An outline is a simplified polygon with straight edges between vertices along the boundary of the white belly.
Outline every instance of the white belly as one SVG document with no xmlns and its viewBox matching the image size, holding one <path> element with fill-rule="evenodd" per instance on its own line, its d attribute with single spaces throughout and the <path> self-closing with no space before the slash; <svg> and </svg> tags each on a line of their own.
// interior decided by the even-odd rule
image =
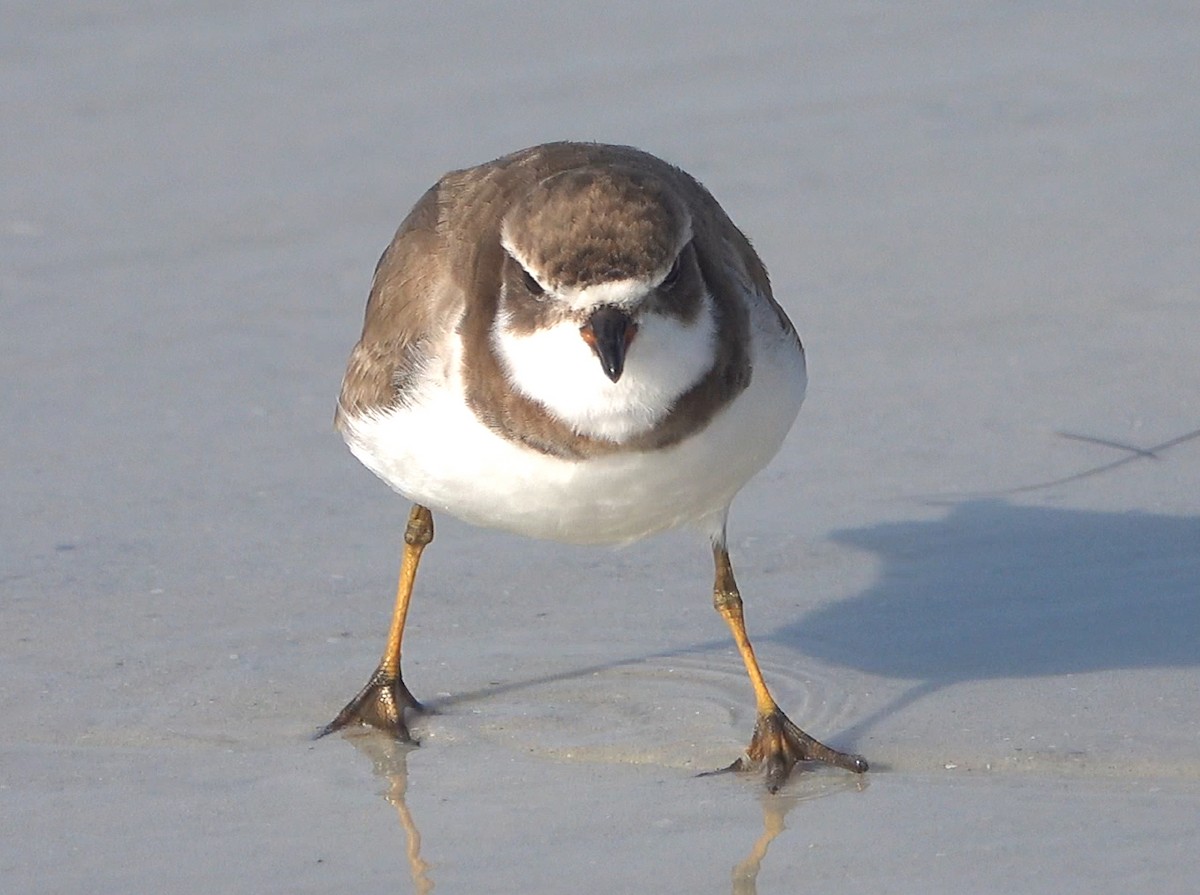
<svg viewBox="0 0 1200 895">
<path fill-rule="evenodd" d="M 772 337 L 754 346 L 752 384 L 700 432 L 671 447 L 653 452 L 618 454 L 580 461 L 552 457 L 506 440 L 479 422 L 464 402 L 456 374 L 409 406 L 353 420 L 345 438 L 355 456 L 396 491 L 413 501 L 471 523 L 550 540 L 586 544 L 622 543 L 692 522 L 719 534 L 727 507 L 738 490 L 776 454 L 797 414 L 805 391 L 803 356 L 788 339 Z"/>
</svg>

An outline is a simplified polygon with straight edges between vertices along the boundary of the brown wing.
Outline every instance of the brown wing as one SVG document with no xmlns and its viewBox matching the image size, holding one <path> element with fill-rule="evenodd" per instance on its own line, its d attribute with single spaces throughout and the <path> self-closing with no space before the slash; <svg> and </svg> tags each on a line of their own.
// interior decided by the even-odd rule
<svg viewBox="0 0 1200 895">
<path fill-rule="evenodd" d="M 425 353 L 432 339 L 457 317 L 453 305 L 462 301 L 461 292 L 451 286 L 442 245 L 445 229 L 442 214 L 445 187 L 441 182 L 426 192 L 408 215 L 378 262 L 366 308 L 362 336 L 350 355 L 339 398 L 335 426 L 342 430 L 347 417 L 400 403 L 425 360 Z"/>
<path fill-rule="evenodd" d="M 733 228 L 736 235 L 735 242 L 744 261 L 747 272 L 759 293 L 768 301 L 778 320 L 783 331 L 791 336 L 799 344 L 800 338 L 794 325 L 782 307 L 774 298 L 767 270 L 748 238 L 734 226 Z"/>
<path fill-rule="evenodd" d="M 698 238 L 713 241 L 709 246 L 710 251 L 719 254 L 723 244 L 734 250 L 744 273 L 749 279 L 757 291 L 769 304 L 779 322 L 781 329 L 799 344 L 800 340 L 794 325 L 783 309 L 774 298 L 769 276 L 765 266 L 748 238 L 731 220 L 708 190 L 690 175 L 676 169 L 695 188 L 692 194 L 693 200 L 702 212 L 696 219 L 710 222 L 712 228 L 706 233 L 698 234 Z"/>
</svg>

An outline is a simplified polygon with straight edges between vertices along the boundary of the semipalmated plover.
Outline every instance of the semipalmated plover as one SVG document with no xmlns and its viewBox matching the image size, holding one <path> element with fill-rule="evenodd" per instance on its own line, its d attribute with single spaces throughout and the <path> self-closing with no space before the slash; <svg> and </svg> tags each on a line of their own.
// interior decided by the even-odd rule
<svg viewBox="0 0 1200 895">
<path fill-rule="evenodd" d="M 349 358 L 335 423 L 358 460 L 414 504 L 408 521 L 394 616 L 381 664 L 363 689 L 320 734 L 364 722 L 408 740 L 405 711 L 421 709 L 400 676 L 401 640 L 418 561 L 433 537 L 432 511 L 446 512 L 474 524 L 557 541 L 587 544 L 625 543 L 690 522 L 710 535 L 715 563 L 714 605 L 731 629 L 756 694 L 758 718 L 748 751 L 731 769 L 760 769 L 776 789 L 798 761 L 821 761 L 862 773 L 866 760 L 826 747 L 786 718 L 768 691 L 745 631 L 742 606 L 726 547 L 726 518 L 732 497 L 775 455 L 797 415 L 806 387 L 804 353 L 795 329 L 772 295 L 766 270 L 753 248 L 706 189 L 684 171 L 631 147 L 563 142 L 533 147 L 469 169 L 448 173 L 416 203 L 377 265 L 360 340 Z"/>
</svg>

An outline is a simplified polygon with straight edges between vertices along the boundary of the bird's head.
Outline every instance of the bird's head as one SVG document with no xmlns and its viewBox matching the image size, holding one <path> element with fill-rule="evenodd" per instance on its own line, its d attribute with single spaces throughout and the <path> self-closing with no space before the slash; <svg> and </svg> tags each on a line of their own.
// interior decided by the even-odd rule
<svg viewBox="0 0 1200 895">
<path fill-rule="evenodd" d="M 688 388 L 697 382 L 713 365 L 715 326 L 712 302 L 697 259 L 690 211 L 663 180 L 642 171 L 609 166 L 580 168 L 562 172 L 538 183 L 503 218 L 500 237 L 504 252 L 500 274 L 498 312 L 492 338 L 513 386 L 548 408 L 583 434 L 620 440 L 652 426 Z"/>
</svg>

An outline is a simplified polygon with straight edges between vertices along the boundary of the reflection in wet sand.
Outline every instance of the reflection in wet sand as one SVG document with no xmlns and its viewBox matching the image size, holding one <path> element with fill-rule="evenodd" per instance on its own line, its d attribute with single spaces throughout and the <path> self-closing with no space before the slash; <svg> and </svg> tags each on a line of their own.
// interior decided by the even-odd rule
<svg viewBox="0 0 1200 895">
<path fill-rule="evenodd" d="M 797 773 L 781 792 L 773 794 L 759 791 L 763 817 L 763 829 L 746 856 L 732 870 L 732 895 L 757 895 L 757 879 L 771 843 L 786 829 L 786 816 L 799 804 L 847 791 L 864 791 L 869 784 L 869 778 L 857 775 L 818 770 Z M 429 875 L 430 864 L 421 858 L 421 838 L 419 830 L 406 802 L 408 777 L 407 756 L 414 748 L 372 731 L 348 734 L 346 738 L 372 761 L 374 772 L 389 785 L 383 796 L 396 810 L 406 841 L 406 854 L 415 893 L 426 895 L 436 887 Z"/>
<path fill-rule="evenodd" d="M 419 895 L 426 895 L 434 889 L 434 884 L 428 874 L 430 865 L 420 857 L 421 836 L 406 802 L 408 776 L 407 771 L 407 757 L 414 747 L 373 732 L 365 731 L 346 736 L 354 745 L 371 759 L 375 773 L 389 784 L 383 797 L 396 809 L 402 830 L 406 838 L 406 854 L 415 892 Z"/>
<path fill-rule="evenodd" d="M 733 867 L 732 874 L 732 895 L 757 895 L 757 878 L 770 845 L 786 827 L 785 819 L 790 811 L 801 802 L 809 801 L 844 791 L 864 791 L 869 784 L 869 778 L 856 775 L 814 773 L 794 777 L 785 790 L 778 793 L 763 793 L 760 802 L 763 812 L 763 830 L 745 858 Z"/>
</svg>

